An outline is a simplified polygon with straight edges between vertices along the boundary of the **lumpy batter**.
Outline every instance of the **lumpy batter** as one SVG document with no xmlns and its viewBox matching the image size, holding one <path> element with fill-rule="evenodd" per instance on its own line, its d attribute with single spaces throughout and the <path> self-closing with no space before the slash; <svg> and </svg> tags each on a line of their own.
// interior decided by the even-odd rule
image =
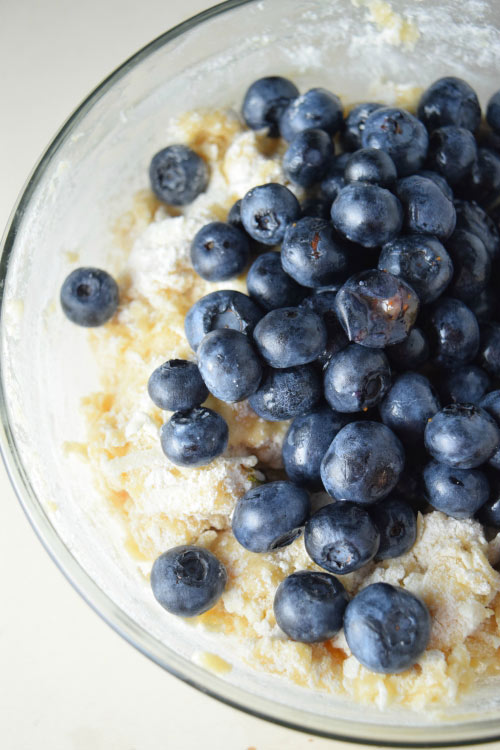
<svg viewBox="0 0 500 750">
<path fill-rule="evenodd" d="M 219 604 L 196 620 L 205 627 L 222 634 L 253 668 L 277 673 L 303 686 L 331 691 L 383 707 L 392 701 L 415 709 L 450 704 L 483 677 L 500 672 L 500 574 L 491 566 L 498 560 L 498 541 L 486 542 L 481 525 L 473 520 L 458 521 L 436 511 L 418 518 L 418 536 L 414 547 L 404 556 L 365 567 L 340 579 L 351 594 L 369 583 L 384 581 L 407 588 L 425 600 L 433 619 L 430 645 L 416 665 L 400 675 L 370 673 L 351 654 L 341 631 L 333 640 L 312 645 L 290 641 L 276 626 L 272 603 L 279 581 L 298 569 L 319 569 L 307 555 L 302 539 L 269 554 L 252 554 L 239 545 L 232 534 L 230 518 L 236 501 L 258 481 L 280 476 L 282 441 L 289 423 L 264 422 L 245 403 L 227 404 L 210 397 L 207 403 L 228 421 L 230 440 L 226 454 L 202 468 L 183 468 L 170 463 L 160 448 L 159 429 L 168 416 L 155 407 L 146 391 L 150 373 L 168 358 L 194 359 L 184 334 L 184 317 L 193 302 L 215 289 L 232 288 L 246 293 L 245 278 L 213 284 L 195 275 L 189 259 L 190 243 L 197 230 L 210 221 L 225 220 L 232 204 L 254 186 L 269 182 L 282 182 L 301 198 L 300 191 L 285 180 L 280 164 L 285 145 L 244 129 L 235 113 L 224 112 L 188 114 L 172 126 L 166 143 L 187 143 L 206 159 L 212 173 L 208 189 L 183 211 L 168 212 L 148 193 L 138 195 L 132 212 L 120 220 L 117 230 L 123 253 L 123 271 L 120 277 L 121 301 L 119 312 L 109 324 L 90 333 L 102 373 L 102 390 L 84 400 L 89 432 L 86 450 L 103 496 L 125 523 L 128 533 L 127 547 L 144 571 L 149 571 L 155 558 L 172 546 L 187 543 L 208 546 L 227 567 L 228 583 Z M 320 493 L 312 498 L 316 508 L 329 499 Z"/>
</svg>

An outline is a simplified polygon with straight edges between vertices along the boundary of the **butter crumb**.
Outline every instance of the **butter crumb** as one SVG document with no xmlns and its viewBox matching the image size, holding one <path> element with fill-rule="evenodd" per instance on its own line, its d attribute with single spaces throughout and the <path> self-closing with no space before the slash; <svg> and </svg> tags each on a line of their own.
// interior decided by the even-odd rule
<svg viewBox="0 0 500 750">
<path fill-rule="evenodd" d="M 217 654 L 205 651 L 196 651 L 192 657 L 192 661 L 196 664 L 218 675 L 228 674 L 232 669 L 232 665 L 225 660 Z"/>
<path fill-rule="evenodd" d="M 420 32 L 416 24 L 394 11 L 390 4 L 384 0 L 350 0 L 355 7 L 366 7 L 369 21 L 374 23 L 383 36 L 384 41 L 394 46 L 403 46 L 407 49 L 413 49 L 420 37 Z"/>
</svg>

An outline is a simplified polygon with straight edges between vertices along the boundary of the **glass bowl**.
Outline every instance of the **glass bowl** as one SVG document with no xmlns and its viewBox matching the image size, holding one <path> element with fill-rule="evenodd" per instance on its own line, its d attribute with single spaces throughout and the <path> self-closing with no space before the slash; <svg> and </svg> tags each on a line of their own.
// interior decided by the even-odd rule
<svg viewBox="0 0 500 750">
<path fill-rule="evenodd" d="M 97 389 L 98 373 L 84 329 L 68 328 L 59 311 L 58 296 L 61 282 L 74 265 L 116 266 L 114 223 L 130 209 L 133 193 L 147 186 L 147 167 L 151 155 L 161 148 L 165 123 L 172 117 L 199 107 L 239 106 L 242 93 L 253 79 L 269 73 L 288 75 L 304 90 L 310 85 L 325 85 L 350 103 L 375 97 L 389 103 L 411 101 L 416 91 L 444 74 L 465 77 L 479 93 L 482 104 L 497 87 L 500 67 L 500 8 L 495 1 L 467 3 L 400 0 L 393 8 L 383 0 L 300 0 L 236 0 L 215 7 L 167 32 L 128 60 L 92 93 L 64 125 L 35 168 L 14 211 L 4 239 L 0 273 L 1 315 L 1 439 L 4 458 L 13 484 L 32 525 L 56 563 L 91 606 L 122 636 L 165 669 L 210 695 L 250 713 L 298 729 L 341 739 L 389 745 L 457 745 L 500 738 L 500 693 L 496 683 L 484 685 L 459 705 L 436 718 L 400 709 L 383 711 L 298 687 L 237 664 L 223 676 L 192 661 L 200 650 L 214 651 L 212 638 L 175 619 L 158 617 L 158 607 L 131 556 L 124 551 L 122 529 L 112 521 L 93 485 L 89 467 L 74 460 L 64 449 L 65 442 L 84 440 L 85 430 L 79 407 L 81 396 Z"/>
</svg>

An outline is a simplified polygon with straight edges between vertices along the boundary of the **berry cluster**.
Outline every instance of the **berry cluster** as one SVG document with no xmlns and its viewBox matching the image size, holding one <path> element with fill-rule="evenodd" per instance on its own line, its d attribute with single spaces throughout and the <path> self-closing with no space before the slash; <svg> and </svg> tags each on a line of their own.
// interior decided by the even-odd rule
<svg viewBox="0 0 500 750">
<path fill-rule="evenodd" d="M 283 461 L 288 479 L 257 486 L 236 502 L 231 529 L 240 545 L 255 553 L 266 553 L 289 544 L 302 532 L 309 557 L 326 572 L 298 571 L 280 583 L 273 606 L 279 627 L 293 639 L 312 643 L 330 638 L 343 626 L 352 653 L 370 670 L 399 673 L 413 664 L 428 644 L 431 620 L 425 604 L 409 592 L 383 583 L 366 587 L 350 601 L 338 578 L 368 563 L 405 554 L 416 540 L 416 511 L 430 506 L 458 519 L 476 516 L 487 526 L 500 528 L 500 357 L 500 327 L 495 286 L 499 274 L 500 240 L 496 202 L 500 194 L 500 91 L 491 97 L 483 126 L 478 98 L 467 82 L 451 77 L 438 80 L 423 93 L 415 116 L 406 110 L 371 102 L 357 105 L 344 120 L 340 99 L 329 91 L 315 87 L 301 96 L 292 82 L 277 76 L 255 80 L 244 97 L 242 116 L 248 127 L 288 141 L 282 164 L 287 180 L 307 192 L 301 205 L 290 188 L 274 183 L 256 186 L 232 207 L 226 221 L 205 225 L 192 240 L 191 257 L 194 270 L 207 281 L 224 281 L 247 271 L 248 296 L 228 290 L 214 292 L 197 301 L 185 317 L 185 332 L 198 364 L 171 359 L 152 373 L 147 389 L 156 406 L 175 412 L 161 430 L 161 446 L 169 459 L 180 466 L 203 466 L 225 451 L 229 430 L 223 417 L 202 405 L 209 393 L 230 404 L 247 398 L 252 409 L 266 421 L 292 420 L 283 445 Z M 164 553 L 154 564 L 151 582 L 155 596 L 168 611 L 191 617 L 211 607 L 224 590 L 225 568 L 207 549 L 182 546 Z M 205 190 L 210 176 L 202 159 L 186 146 L 174 145 L 154 155 L 150 170 L 152 190 L 164 202 L 183 206 Z M 73 321 L 93 325 L 75 311 L 89 306 L 90 283 L 63 286 L 62 305 Z M 308 491 L 324 489 L 335 500 L 312 514 Z M 109 318 L 109 301 L 101 320 Z"/>
</svg>

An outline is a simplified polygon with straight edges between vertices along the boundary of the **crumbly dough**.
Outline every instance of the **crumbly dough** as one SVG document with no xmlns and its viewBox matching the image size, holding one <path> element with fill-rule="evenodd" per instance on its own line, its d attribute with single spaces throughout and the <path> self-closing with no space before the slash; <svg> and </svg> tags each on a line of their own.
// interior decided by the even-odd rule
<svg viewBox="0 0 500 750">
<path fill-rule="evenodd" d="M 128 533 L 127 547 L 147 575 L 154 559 L 168 548 L 181 543 L 197 543 L 212 549 L 228 568 L 228 584 L 217 606 L 197 619 L 199 624 L 232 639 L 251 667 L 277 673 L 303 686 L 331 691 L 383 707 L 394 702 L 416 709 L 451 704 L 479 679 L 500 670 L 500 576 L 488 561 L 497 562 L 500 552 L 498 539 L 487 545 L 481 525 L 471 520 L 457 521 L 436 511 L 418 518 L 418 540 L 410 552 L 399 558 L 369 565 L 340 579 L 351 594 L 371 582 L 386 581 L 406 588 L 422 597 L 430 609 L 433 624 L 430 645 L 416 665 L 401 675 L 379 675 L 366 670 L 351 654 L 342 632 L 326 643 L 310 645 L 289 641 L 276 625 L 272 604 L 279 581 L 298 569 L 318 569 L 305 552 L 302 537 L 287 547 L 268 554 L 254 554 L 239 546 L 231 532 L 231 516 L 236 500 L 265 476 L 279 476 L 282 442 L 288 423 L 268 423 L 256 416 L 245 402 L 229 406 L 210 397 L 208 405 L 223 415 L 229 424 L 230 440 L 226 454 L 205 467 L 188 469 L 172 465 L 161 451 L 158 434 L 166 415 L 154 406 L 147 395 L 147 380 L 152 370 L 168 358 L 194 358 L 184 335 L 183 323 L 186 312 L 198 298 L 216 289 L 231 288 L 246 292 L 243 278 L 219 284 L 205 282 L 193 272 L 189 259 L 190 241 L 198 229 L 209 221 L 226 218 L 229 207 L 251 187 L 271 181 L 287 184 L 280 165 L 283 144 L 245 130 L 230 111 L 188 114 L 172 126 L 165 142 L 186 142 L 207 159 L 211 172 L 210 188 L 181 213 L 161 207 L 148 192 L 137 196 L 134 209 L 116 225 L 118 243 L 123 249 L 123 272 L 120 277 L 121 301 L 119 312 L 109 324 L 90 333 L 98 361 L 104 362 L 101 391 L 84 399 L 89 439 L 85 448 L 103 496 L 123 521 Z M 316 496 L 315 503 L 325 503 L 325 496 Z"/>
</svg>

